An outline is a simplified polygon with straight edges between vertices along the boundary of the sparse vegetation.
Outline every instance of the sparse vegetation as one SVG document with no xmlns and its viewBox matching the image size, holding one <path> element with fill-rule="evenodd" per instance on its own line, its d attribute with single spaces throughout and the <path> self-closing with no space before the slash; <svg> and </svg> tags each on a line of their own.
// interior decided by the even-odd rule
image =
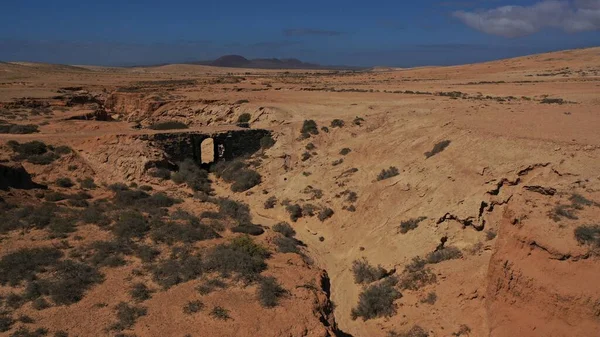
<svg viewBox="0 0 600 337">
<path fill-rule="evenodd" d="M 216 319 L 226 321 L 232 318 L 230 316 L 229 314 L 229 310 L 226 309 L 220 306 L 216 306 L 211 310 L 210 315 L 211 316 Z"/>
<path fill-rule="evenodd" d="M 45 268 L 57 265 L 60 259 L 63 255 L 61 251 L 55 248 L 33 248 L 29 249 L 22 249 L 15 252 L 3 256 L 0 260 L 0 284 L 5 285 L 16 286 L 20 284 L 24 281 L 30 281 L 34 280 L 37 273 L 42 272 Z"/>
<path fill-rule="evenodd" d="M 340 128 L 344 126 L 345 124 L 345 122 L 343 120 L 339 119 L 333 119 L 330 125 L 331 128 L 335 128 L 338 127 Z"/>
<path fill-rule="evenodd" d="M 387 271 L 379 265 L 377 267 L 370 265 L 368 261 L 364 258 L 362 259 L 353 261 L 352 266 L 352 271 L 354 276 L 354 280 L 356 284 L 369 284 L 373 282 L 377 281 L 381 279 L 387 275 Z"/>
<path fill-rule="evenodd" d="M 318 219 L 323 222 L 324 221 L 329 218 L 333 216 L 334 212 L 331 208 L 325 208 L 321 210 L 318 215 Z"/>
<path fill-rule="evenodd" d="M 308 138 L 312 135 L 316 135 L 319 134 L 317 123 L 313 120 L 305 120 L 302 127 L 301 132 L 303 138 Z"/>
<path fill-rule="evenodd" d="M 280 285 L 274 277 L 264 277 L 259 280 L 258 294 L 258 298 L 262 306 L 267 308 L 271 308 L 277 306 L 280 298 L 286 294 L 286 290 Z"/>
<path fill-rule="evenodd" d="M 272 230 L 281 234 L 286 237 L 290 238 L 295 236 L 296 234 L 295 230 L 286 222 L 281 222 L 274 225 L 273 224 Z"/>
<path fill-rule="evenodd" d="M 88 177 L 87 177 L 80 181 L 80 187 L 83 189 L 93 189 L 97 188 L 97 186 L 92 178 Z"/>
<path fill-rule="evenodd" d="M 399 227 L 399 232 L 403 234 L 407 233 L 408 231 L 413 230 L 417 228 L 420 222 L 426 219 L 426 217 L 418 217 L 420 218 L 415 218 L 403 221 L 401 223 Z"/>
<path fill-rule="evenodd" d="M 147 300 L 151 298 L 152 291 L 143 283 L 139 282 L 133 285 L 129 292 L 129 294 L 134 300 L 138 302 L 142 302 Z"/>
<path fill-rule="evenodd" d="M 222 179 L 228 183 L 232 183 L 231 190 L 235 192 L 243 192 L 261 183 L 262 179 L 261 175 L 253 169 L 248 168 L 248 165 L 240 160 L 236 160 L 229 162 L 219 162 L 214 166 L 214 170 L 217 177 Z"/>
<path fill-rule="evenodd" d="M 379 174 L 377 177 L 377 181 L 379 181 L 391 178 L 392 177 L 399 175 L 399 172 L 397 168 L 392 166 L 388 169 L 383 169 Z"/>
<path fill-rule="evenodd" d="M 226 283 L 219 279 L 211 279 L 204 282 L 195 289 L 201 294 L 204 295 L 211 293 L 217 289 L 223 289 L 227 287 Z"/>
<path fill-rule="evenodd" d="M 168 122 L 163 122 L 152 124 L 149 129 L 157 130 L 161 130 L 182 129 L 187 129 L 188 127 L 185 123 L 178 121 L 166 121 Z"/>
<path fill-rule="evenodd" d="M 410 290 L 417 290 L 421 288 L 426 285 L 431 284 L 436 282 L 436 275 L 432 273 L 430 269 L 426 267 L 427 262 L 419 257 L 415 257 L 410 264 L 406 265 L 400 279 L 399 285 L 401 289 Z"/>
<path fill-rule="evenodd" d="M 63 178 L 58 178 L 55 183 L 56 183 L 57 186 L 65 188 L 69 188 L 73 186 L 74 186 L 74 184 L 70 178 L 66 177 L 61 177 Z"/>
<path fill-rule="evenodd" d="M 299 255 L 300 251 L 297 245 L 299 243 L 296 239 L 283 236 L 278 236 L 280 237 L 276 237 L 273 241 L 277 247 L 278 251 L 282 253 L 295 253 Z"/>
<path fill-rule="evenodd" d="M 250 113 L 242 113 L 242 114 L 238 116 L 237 122 L 238 124 L 245 123 L 249 123 L 252 117 Z"/>
<path fill-rule="evenodd" d="M 450 145 L 451 141 L 449 140 L 443 140 L 443 141 L 436 143 L 431 151 L 425 152 L 425 157 L 428 158 L 429 158 L 443 151 Z"/>
<path fill-rule="evenodd" d="M 221 244 L 217 246 L 208 254 L 205 264 L 206 270 L 218 272 L 224 277 L 234 276 L 249 282 L 257 280 L 261 272 L 265 270 L 267 266 L 265 261 L 270 255 L 267 249 L 257 244 L 248 236 L 235 237 L 229 244 Z"/>
<path fill-rule="evenodd" d="M 429 335 L 426 331 L 426 330 L 421 327 L 415 324 L 412 328 L 402 333 L 398 333 L 394 331 L 390 331 L 388 334 L 388 337 L 428 337 Z"/>
<path fill-rule="evenodd" d="M 422 303 L 426 303 L 432 305 L 437 301 L 437 296 L 435 292 L 429 292 L 426 297 L 423 298 L 419 301 Z"/>
<path fill-rule="evenodd" d="M 188 315 L 194 314 L 199 312 L 204 309 L 204 304 L 202 301 L 198 300 L 193 300 L 195 301 L 189 301 L 183 308 L 183 312 Z"/>
<path fill-rule="evenodd" d="M 17 124 L 1 124 L 0 122 L 0 134 L 30 134 L 39 132 L 38 125 L 30 124 L 21 125 Z"/>
<path fill-rule="evenodd" d="M 359 302 L 356 308 L 352 308 L 351 315 L 352 319 L 355 320 L 360 316 L 364 321 L 379 317 L 390 317 L 396 313 L 396 306 L 393 302 L 403 296 L 395 287 L 397 280 L 395 277 L 389 277 L 376 284 L 369 285 L 359 296 Z"/>
<path fill-rule="evenodd" d="M 268 149 L 274 146 L 276 142 L 275 141 L 272 137 L 271 135 L 269 135 L 262 137 L 260 140 L 260 145 L 262 149 Z"/>
<path fill-rule="evenodd" d="M 160 261 L 152 266 L 150 269 L 152 273 L 154 281 L 161 286 L 166 289 L 178 284 L 189 281 L 202 275 L 203 269 L 203 262 L 200 256 L 196 254 L 192 254 L 187 249 L 179 248 L 175 248 L 172 252 L 170 258 Z"/>
<path fill-rule="evenodd" d="M 191 159 L 187 159 L 184 161 L 179 163 L 178 167 L 180 167 L 176 173 L 171 174 L 171 179 L 177 184 L 186 183 L 192 190 L 197 191 L 201 191 L 209 195 L 212 193 L 211 181 L 208 177 L 208 172 L 202 169 Z"/>
<path fill-rule="evenodd" d="M 426 259 L 427 263 L 432 264 L 436 264 L 445 261 L 462 257 L 461 251 L 457 248 L 452 246 L 448 246 L 430 253 L 427 255 Z"/>
<path fill-rule="evenodd" d="M 116 314 L 118 322 L 113 325 L 111 329 L 119 331 L 131 328 L 134 326 L 137 319 L 147 314 L 147 310 L 145 307 L 137 306 L 132 306 L 124 302 L 120 302 L 115 308 L 117 312 Z"/>
<path fill-rule="evenodd" d="M 303 216 L 303 211 L 301 206 L 297 204 L 291 204 L 287 206 L 286 207 L 286 211 L 290 214 L 290 218 L 292 222 L 296 222 L 297 220 Z"/>
<path fill-rule="evenodd" d="M 264 206 L 265 209 L 270 209 L 274 208 L 277 203 L 277 199 L 275 196 L 271 196 L 265 201 Z"/>
<path fill-rule="evenodd" d="M 600 248 L 600 225 L 586 225 L 584 226 L 580 226 L 575 229 L 574 234 L 577 241 L 581 244 L 590 245 L 595 248 Z"/>
</svg>

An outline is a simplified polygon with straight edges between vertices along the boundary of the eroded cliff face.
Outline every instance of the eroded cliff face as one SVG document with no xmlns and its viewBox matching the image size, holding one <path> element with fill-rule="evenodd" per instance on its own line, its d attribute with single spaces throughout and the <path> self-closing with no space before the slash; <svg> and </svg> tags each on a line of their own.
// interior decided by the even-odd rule
<svg viewBox="0 0 600 337">
<path fill-rule="evenodd" d="M 573 231 L 580 226 L 596 221 L 600 210 L 595 204 L 578 205 L 571 192 L 553 195 L 544 195 L 537 192 L 524 192 L 517 195 L 504 210 L 497 239 L 489 266 L 487 296 L 487 305 L 490 335 L 494 337 L 513 336 L 595 336 L 600 330 L 600 289 L 596 275 L 600 274 L 600 268 L 591 246 L 577 242 Z M 571 215 L 572 219 L 562 216 L 568 213 L 557 213 L 557 205 L 572 205 L 574 209 L 565 208 Z M 598 200 L 598 193 L 589 194 L 582 192 L 581 196 L 587 200 Z"/>
</svg>

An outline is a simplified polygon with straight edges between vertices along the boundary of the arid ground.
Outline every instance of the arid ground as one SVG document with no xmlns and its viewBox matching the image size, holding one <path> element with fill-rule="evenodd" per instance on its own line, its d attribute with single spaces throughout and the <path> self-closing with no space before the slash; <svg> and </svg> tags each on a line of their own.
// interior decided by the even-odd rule
<svg viewBox="0 0 600 337">
<path fill-rule="evenodd" d="M 139 68 L 107 68 L 0 62 L 0 336 L 355 336 L 473 336 L 600 336 L 600 47 L 552 53 L 472 65 L 360 71 L 258 70 L 179 65 Z M 192 148 L 203 154 L 185 159 L 175 141 L 191 135 L 248 134 L 253 130 L 268 130 L 267 136 L 233 144 L 238 147 L 260 144 L 251 154 L 200 166 L 214 152 L 213 139 Z"/>
</svg>

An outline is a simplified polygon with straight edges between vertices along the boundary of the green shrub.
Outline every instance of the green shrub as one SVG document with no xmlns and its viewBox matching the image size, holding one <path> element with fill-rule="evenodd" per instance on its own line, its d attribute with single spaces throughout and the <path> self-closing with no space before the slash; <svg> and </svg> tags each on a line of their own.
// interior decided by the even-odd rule
<svg viewBox="0 0 600 337">
<path fill-rule="evenodd" d="M 301 160 L 304 161 L 305 161 L 311 158 L 313 156 L 308 152 L 304 152 L 301 157 Z"/>
<path fill-rule="evenodd" d="M 73 186 L 74 186 L 74 184 L 70 178 L 66 177 L 61 177 L 63 178 L 58 178 L 55 183 L 56 183 L 57 186 L 65 188 L 69 188 Z"/>
<path fill-rule="evenodd" d="M 97 270 L 85 264 L 76 262 L 70 260 L 60 261 L 56 268 L 55 278 L 48 282 L 46 291 L 54 302 L 58 305 L 69 305 L 80 301 L 83 297 L 86 291 L 94 285 L 104 282 L 104 276 Z"/>
<path fill-rule="evenodd" d="M 114 192 L 122 191 L 126 191 L 130 189 L 129 188 L 126 184 L 122 183 L 114 183 L 110 185 L 107 188 Z"/>
<path fill-rule="evenodd" d="M 140 238 L 144 237 L 150 228 L 145 218 L 142 214 L 136 211 L 129 210 L 120 212 L 117 220 L 113 226 L 113 233 L 118 237 L 124 239 Z"/>
<path fill-rule="evenodd" d="M 46 201 L 53 202 L 61 201 L 67 199 L 68 196 L 65 194 L 60 192 L 48 191 L 44 196 L 44 198 Z"/>
<path fill-rule="evenodd" d="M 270 255 L 268 251 L 263 247 L 253 242 L 251 238 L 247 236 L 242 236 L 233 239 L 230 244 L 222 244 L 217 246 L 208 254 L 205 265 L 208 270 L 218 272 L 224 277 L 228 277 L 234 274 L 238 278 L 248 281 L 253 281 L 259 278 L 261 272 L 265 270 L 267 266 L 265 261 Z"/>
<path fill-rule="evenodd" d="M 231 228 L 232 233 L 241 233 L 250 235 L 255 236 L 261 235 L 264 233 L 264 229 L 260 226 L 255 225 L 251 224 L 244 224 L 246 225 L 241 225 Z"/>
<path fill-rule="evenodd" d="M 238 116 L 237 123 L 249 123 L 252 117 L 250 113 L 242 113 L 242 114 Z"/>
<path fill-rule="evenodd" d="M 317 147 L 312 143 L 308 143 L 305 147 L 305 148 L 307 151 L 311 151 L 315 149 Z"/>
<path fill-rule="evenodd" d="M 275 141 L 270 135 L 269 135 L 262 137 L 260 140 L 260 145 L 262 149 L 268 149 L 274 146 L 276 142 Z"/>
<path fill-rule="evenodd" d="M 195 279 L 201 275 L 203 271 L 203 262 L 199 255 L 192 255 L 188 250 L 174 250 L 169 259 L 161 261 L 158 263 L 152 266 L 151 270 L 153 275 L 153 280 L 164 288 L 167 289 L 175 285 Z"/>
<path fill-rule="evenodd" d="M 36 328 L 38 329 L 32 331 L 27 328 L 28 327 L 21 326 L 14 332 L 9 336 L 12 337 L 42 337 L 47 335 L 48 333 L 48 329 L 44 328 Z"/>
<path fill-rule="evenodd" d="M 345 124 L 343 120 L 339 119 L 334 119 L 331 123 L 330 127 L 333 128 L 340 127 L 340 128 L 344 126 Z"/>
<path fill-rule="evenodd" d="M 97 188 L 97 186 L 92 178 L 88 177 L 87 177 L 80 181 L 80 187 L 83 189 L 93 189 Z"/>
<path fill-rule="evenodd" d="M 54 150 L 54 152 L 60 155 L 65 155 L 73 153 L 73 151 L 71 147 L 64 145 L 63 145 L 56 147 Z"/>
<path fill-rule="evenodd" d="M 59 158 L 59 156 L 52 152 L 48 152 L 41 155 L 33 155 L 28 157 L 27 160 L 29 162 L 36 165 L 48 165 L 50 164 Z"/>
<path fill-rule="evenodd" d="M 295 236 L 296 234 L 295 230 L 286 222 L 281 222 L 274 225 L 273 224 L 272 230 L 276 232 L 280 233 L 284 236 L 290 238 Z"/>
<path fill-rule="evenodd" d="M 41 297 L 39 297 L 32 301 L 32 306 L 34 309 L 39 311 L 51 307 L 50 303 L 45 299 Z"/>
<path fill-rule="evenodd" d="M 112 330 L 118 330 L 118 331 L 132 328 L 137 320 L 139 318 L 147 314 L 147 310 L 145 307 L 135 306 L 131 306 L 124 302 L 120 302 L 115 308 L 117 312 L 116 315 L 118 320 L 119 321 L 112 326 Z"/>
<path fill-rule="evenodd" d="M 211 182 L 208 176 L 208 172 L 200 168 L 193 160 L 189 158 L 178 164 L 178 172 L 171 174 L 171 178 L 176 184 L 186 183 L 192 190 L 197 191 L 201 191 L 205 193 L 210 195 L 212 192 Z"/>
<path fill-rule="evenodd" d="M 271 196 L 265 201 L 264 206 L 265 209 L 270 209 L 274 208 L 277 203 L 277 199 L 275 196 Z"/>
<path fill-rule="evenodd" d="M 296 204 L 292 204 L 294 205 L 289 205 L 286 207 L 286 211 L 290 214 L 290 218 L 292 222 L 296 222 L 299 218 L 301 218 L 303 214 L 301 205 Z"/>
<path fill-rule="evenodd" d="M 417 228 L 420 222 L 426 219 L 426 217 L 418 217 L 420 218 L 415 218 L 403 221 L 401 223 L 399 227 L 399 232 L 403 234 L 407 233 L 408 231 L 413 230 Z"/>
<path fill-rule="evenodd" d="M 7 313 L 5 312 L 0 312 L 0 332 L 6 332 L 10 330 L 15 322 L 13 318 Z"/>
<path fill-rule="evenodd" d="M 449 140 L 445 140 L 438 143 L 436 143 L 431 151 L 425 152 L 426 159 L 427 158 L 429 158 L 441 152 L 450 145 L 451 141 Z"/>
<path fill-rule="evenodd" d="M 168 122 L 164 122 L 156 123 L 150 126 L 150 129 L 157 130 L 161 130 L 182 129 L 187 129 L 188 127 L 185 123 L 177 121 L 166 121 Z"/>
<path fill-rule="evenodd" d="M 344 156 L 350 153 L 351 151 L 351 149 L 349 148 L 344 148 L 340 151 L 340 155 L 344 155 Z"/>
<path fill-rule="evenodd" d="M 69 216 L 70 217 L 57 217 L 53 218 L 48 227 L 54 237 L 66 237 L 67 234 L 76 231 L 76 225 L 77 219 Z"/>
<path fill-rule="evenodd" d="M 3 256 L 0 260 L 0 284 L 5 285 L 17 286 L 24 281 L 30 281 L 36 279 L 36 274 L 43 271 L 48 267 L 57 265 L 60 259 L 63 255 L 61 251 L 55 248 L 33 248 L 29 249 L 25 248 Z"/>
<path fill-rule="evenodd" d="M 419 301 L 422 303 L 426 303 L 432 305 L 437 301 L 437 296 L 435 292 L 429 292 L 426 297 L 423 298 Z"/>
<path fill-rule="evenodd" d="M 362 118 L 357 116 L 353 121 L 353 124 L 359 126 L 363 125 L 362 124 L 365 120 Z"/>
<path fill-rule="evenodd" d="M 229 314 L 229 310 L 226 309 L 220 306 L 215 306 L 210 313 L 210 317 L 211 316 L 216 319 L 223 320 L 225 321 L 231 319 L 230 315 Z"/>
<path fill-rule="evenodd" d="M 306 138 L 310 137 L 311 133 L 312 135 L 316 135 L 320 132 L 318 130 L 317 123 L 313 120 L 305 120 L 303 123 L 302 129 L 301 130 L 301 134 Z"/>
<path fill-rule="evenodd" d="M 230 189 L 234 192 L 242 192 L 250 189 L 255 186 L 260 184 L 262 180 L 261 175 L 257 172 L 253 170 L 249 169 L 246 169 L 239 171 Z"/>
<path fill-rule="evenodd" d="M 385 180 L 386 179 L 399 175 L 399 172 L 397 168 L 392 166 L 388 169 L 383 169 L 379 174 L 377 177 L 377 181 Z"/>
<path fill-rule="evenodd" d="M 144 283 L 139 282 L 134 284 L 131 288 L 129 292 L 129 295 L 137 302 L 142 302 L 147 300 L 151 298 L 152 292 Z"/>
<path fill-rule="evenodd" d="M 190 243 L 217 238 L 221 237 L 212 228 L 195 220 L 191 220 L 186 224 L 181 224 L 173 222 L 169 222 L 165 223 L 161 221 L 155 221 L 151 223 L 151 227 L 150 236 L 154 242 L 163 243 L 170 245 L 172 245 L 177 242 Z"/>
<path fill-rule="evenodd" d="M 212 279 L 204 282 L 195 289 L 201 294 L 204 295 L 208 294 L 212 292 L 218 288 L 223 289 L 227 287 L 226 283 L 219 279 Z"/>
<path fill-rule="evenodd" d="M 284 253 L 295 253 L 299 255 L 300 251 L 297 245 L 298 245 L 298 241 L 296 239 L 283 236 L 277 236 L 273 241 L 275 245 L 276 245 L 279 252 Z"/>
<path fill-rule="evenodd" d="M 410 264 L 406 266 L 401 276 L 399 285 L 400 289 L 417 290 L 421 288 L 426 285 L 431 284 L 436 282 L 436 275 L 432 273 L 430 269 L 426 267 L 426 261 L 419 257 L 415 257 Z"/>
<path fill-rule="evenodd" d="M 600 225 L 586 225 L 584 226 L 579 226 L 574 230 L 574 234 L 577 241 L 581 244 L 585 244 L 590 245 L 596 248 L 600 248 Z"/>
<path fill-rule="evenodd" d="M 252 224 L 251 223 L 250 211 L 248 205 L 229 199 L 222 198 L 218 199 L 219 213 L 223 216 L 227 216 L 233 219 L 240 225 Z"/>
<path fill-rule="evenodd" d="M 171 178 L 171 172 L 169 169 L 165 168 L 156 168 L 154 169 L 149 171 L 150 175 L 157 178 L 164 180 L 172 179 Z"/>
<path fill-rule="evenodd" d="M 30 134 L 39 132 L 38 125 L 30 124 L 23 125 L 13 124 L 1 124 L 0 127 L 0 134 Z"/>
<path fill-rule="evenodd" d="M 329 218 L 333 216 L 334 212 L 331 208 L 326 208 L 322 210 L 321 210 L 318 215 L 318 219 L 323 222 L 324 221 Z"/>
<path fill-rule="evenodd" d="M 262 306 L 267 308 L 271 308 L 277 306 L 280 298 L 286 294 L 286 290 L 280 285 L 274 277 L 264 277 L 259 280 L 258 294 L 258 298 Z"/>
<path fill-rule="evenodd" d="M 259 173 L 247 167 L 245 163 L 240 160 L 235 160 L 230 162 L 219 162 L 214 167 L 215 175 L 220 178 L 229 183 L 233 183 L 230 189 L 235 192 L 240 192 L 245 191 L 261 183 L 262 178 Z"/>
<path fill-rule="evenodd" d="M 188 315 L 190 315 L 201 311 L 204 307 L 204 303 L 199 300 L 195 300 L 193 301 L 189 301 L 183 308 L 183 312 Z"/>
<path fill-rule="evenodd" d="M 135 251 L 135 255 L 142 260 L 143 263 L 149 263 L 154 262 L 155 259 L 160 255 L 160 251 L 148 245 L 137 245 Z"/>
<path fill-rule="evenodd" d="M 459 249 L 455 247 L 449 246 L 430 253 L 426 256 L 427 263 L 432 264 L 436 264 L 445 261 L 462 257 L 462 253 Z"/>
<path fill-rule="evenodd" d="M 402 297 L 401 293 L 395 289 L 397 281 L 394 277 L 390 277 L 379 283 L 368 286 L 359 296 L 359 302 L 356 308 L 352 308 L 351 315 L 352 319 L 354 320 L 360 317 L 365 321 L 371 319 L 379 317 L 390 317 L 396 313 L 396 308 L 394 301 Z"/>
<path fill-rule="evenodd" d="M 25 302 L 25 299 L 21 295 L 14 293 L 10 293 L 6 298 L 5 305 L 10 308 L 16 309 L 20 308 Z"/>
<path fill-rule="evenodd" d="M 368 261 L 364 258 L 359 260 L 354 260 L 352 264 L 352 271 L 354 276 L 354 280 L 356 284 L 368 284 L 377 281 L 381 279 L 387 275 L 387 271 L 379 265 L 376 267 L 370 265 Z"/>
</svg>

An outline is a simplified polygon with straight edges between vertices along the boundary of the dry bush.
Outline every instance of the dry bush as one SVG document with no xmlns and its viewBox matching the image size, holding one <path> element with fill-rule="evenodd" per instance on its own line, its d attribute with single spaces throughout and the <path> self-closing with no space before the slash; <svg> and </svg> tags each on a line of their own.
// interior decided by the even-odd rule
<svg viewBox="0 0 600 337">
<path fill-rule="evenodd" d="M 117 312 L 116 314 L 118 322 L 112 325 L 111 329 L 119 331 L 132 328 L 137 320 L 139 318 L 147 314 L 147 310 L 145 307 L 137 306 L 132 306 L 124 302 L 120 302 L 115 308 Z"/>
<path fill-rule="evenodd" d="M 264 277 L 260 279 L 257 293 L 259 301 L 263 307 L 270 308 L 277 306 L 279 303 L 279 299 L 286 294 L 286 290 L 280 285 L 274 277 Z"/>
<path fill-rule="evenodd" d="M 379 317 L 392 317 L 396 312 L 396 306 L 393 302 L 403 296 L 395 287 L 397 279 L 393 277 L 390 277 L 378 283 L 368 286 L 359 296 L 359 302 L 356 308 L 353 308 L 351 312 L 351 318 L 355 320 L 360 316 L 364 321 Z"/>
<path fill-rule="evenodd" d="M 129 292 L 129 295 L 137 302 L 142 302 L 147 300 L 151 298 L 152 292 L 144 283 L 139 282 L 134 284 L 131 288 Z"/>
<path fill-rule="evenodd" d="M 429 158 L 443 151 L 450 145 L 451 141 L 449 140 L 443 140 L 443 141 L 436 143 L 431 151 L 425 152 L 425 157 L 428 158 Z"/>
<path fill-rule="evenodd" d="M 600 225 L 586 225 L 584 226 L 579 226 L 574 230 L 574 234 L 577 241 L 581 244 L 585 244 L 590 245 L 596 248 L 600 248 Z"/>
<path fill-rule="evenodd" d="M 436 264 L 445 261 L 462 257 L 461 251 L 457 248 L 452 246 L 448 246 L 433 252 L 429 253 L 426 258 L 428 264 Z"/>
<path fill-rule="evenodd" d="M 352 267 L 352 271 L 354 276 L 354 280 L 356 284 L 368 284 L 379 280 L 386 276 L 387 270 L 378 265 L 377 267 L 370 265 L 368 261 L 364 258 L 362 259 L 353 261 Z"/>
<path fill-rule="evenodd" d="M 209 315 L 216 319 L 226 321 L 232 318 L 230 316 L 229 314 L 229 310 L 226 309 L 220 306 L 214 306 Z"/>
<path fill-rule="evenodd" d="M 303 215 L 302 207 L 300 205 L 296 204 L 291 204 L 286 207 L 286 211 L 290 214 L 290 218 L 292 222 L 296 222 L 299 218 L 301 218 Z"/>
<path fill-rule="evenodd" d="M 344 126 L 345 124 L 345 122 L 343 120 L 339 119 L 333 119 L 330 125 L 331 128 L 341 127 L 340 128 Z"/>
<path fill-rule="evenodd" d="M 272 230 L 281 234 L 286 237 L 290 238 L 295 236 L 296 234 L 295 230 L 286 222 L 282 222 L 275 224 L 272 228 Z"/>
<path fill-rule="evenodd" d="M 150 267 L 150 271 L 152 272 L 154 281 L 165 289 L 167 289 L 175 285 L 195 279 L 202 275 L 204 265 L 200 256 L 191 254 L 188 250 L 175 248 L 172 252 L 170 258 L 158 262 Z"/>
<path fill-rule="evenodd" d="M 324 208 L 324 209 L 320 211 L 318 215 L 318 219 L 323 222 L 324 221 L 329 218 L 333 216 L 334 212 L 331 208 Z"/>
<path fill-rule="evenodd" d="M 256 280 L 260 277 L 260 273 L 265 270 L 267 266 L 265 261 L 270 255 L 267 249 L 257 244 L 249 236 L 242 236 L 233 239 L 229 244 L 222 244 L 215 247 L 207 256 L 205 266 L 208 271 L 218 272 L 224 277 L 234 276 L 249 282 Z"/>
<path fill-rule="evenodd" d="M 276 245 L 279 252 L 284 253 L 295 253 L 299 255 L 300 251 L 298 247 L 298 242 L 296 239 L 283 236 L 277 236 L 273 241 L 275 245 Z"/>
<path fill-rule="evenodd" d="M 264 206 L 265 209 L 270 209 L 274 208 L 277 203 L 277 199 L 275 196 L 271 196 L 265 201 Z"/>
<path fill-rule="evenodd" d="M 426 330 L 421 327 L 415 324 L 412 328 L 402 333 L 398 333 L 394 331 L 390 331 L 388 334 L 388 337 L 428 337 L 429 335 L 426 331 Z"/>
<path fill-rule="evenodd" d="M 383 169 L 379 174 L 377 177 L 377 181 L 379 181 L 391 178 L 392 177 L 399 175 L 399 172 L 397 168 L 392 166 L 388 169 Z"/>
<path fill-rule="evenodd" d="M 185 123 L 178 121 L 166 121 L 168 122 L 164 122 L 156 123 L 150 126 L 150 129 L 157 130 L 161 130 L 182 129 L 187 129 L 188 127 Z"/>
<path fill-rule="evenodd" d="M 190 315 L 199 312 L 204 309 L 205 306 L 203 302 L 199 300 L 195 300 L 193 301 L 189 301 L 183 308 L 183 312 L 188 315 Z"/>
<path fill-rule="evenodd" d="M 403 234 L 407 233 L 408 231 L 413 230 L 417 228 L 420 222 L 426 219 L 426 217 L 418 217 L 420 218 L 415 218 L 404 221 L 402 221 L 399 227 L 399 232 Z"/>
</svg>

